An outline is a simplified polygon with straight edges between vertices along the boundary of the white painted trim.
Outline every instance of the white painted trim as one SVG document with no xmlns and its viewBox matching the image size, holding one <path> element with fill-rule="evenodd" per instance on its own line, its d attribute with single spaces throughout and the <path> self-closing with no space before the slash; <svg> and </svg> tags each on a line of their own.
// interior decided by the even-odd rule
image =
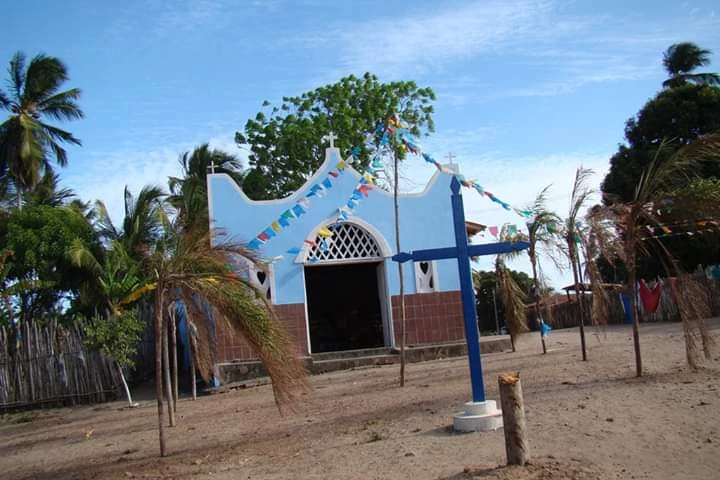
<svg viewBox="0 0 720 480">
<path fill-rule="evenodd" d="M 386 347 L 395 348 L 395 343 L 394 326 L 392 314 L 391 298 L 388 287 L 386 262 L 382 261 L 378 267 L 377 274 L 378 292 L 380 303 L 381 314 L 383 323 L 383 328 L 384 342 Z"/>
<path fill-rule="evenodd" d="M 285 197 L 279 199 L 265 200 L 253 200 L 248 197 L 237 183 L 228 175 L 224 173 L 211 173 L 206 176 L 208 184 L 208 196 L 212 199 L 211 192 L 209 185 L 211 177 L 225 177 L 239 195 L 244 202 L 250 205 L 278 205 L 294 203 L 306 196 L 306 193 L 317 180 L 336 166 L 331 161 L 336 154 L 337 158 L 342 159 L 338 148 L 326 148 L 325 159 L 321 165 L 317 170 L 299 189 Z M 431 190 L 437 179 L 443 173 L 437 170 L 430 179 L 423 190 L 419 192 L 415 192 L 399 193 L 398 197 L 420 197 L 425 195 Z M 348 165 L 344 172 L 355 176 L 358 181 L 363 176 L 350 163 L 351 156 L 344 159 Z M 379 188 L 373 188 L 373 191 L 392 198 L 394 193 Z M 457 164 L 445 165 L 450 169 L 457 169 Z M 209 217 L 213 217 L 212 212 Z"/>
<path fill-rule="evenodd" d="M 422 270 L 420 268 L 420 262 L 412 262 L 413 266 L 413 271 L 415 283 L 415 292 L 419 294 L 426 293 L 432 293 L 440 291 L 439 287 L 437 271 L 437 264 L 435 260 L 429 260 L 428 263 L 429 263 L 430 275 L 433 281 L 433 288 L 425 291 L 421 291 L 420 284 L 420 275 L 422 274 Z"/>
<path fill-rule="evenodd" d="M 303 300 L 305 320 L 307 349 L 308 355 L 312 355 L 312 349 L 311 338 L 309 328 L 309 316 L 307 296 L 307 287 L 304 267 L 302 270 L 303 292 Z"/>
<path fill-rule="evenodd" d="M 363 229 L 372 236 L 376 242 L 381 253 L 382 257 L 371 257 L 360 259 L 325 261 L 318 263 L 324 265 L 335 263 L 361 263 L 375 261 L 380 261 L 393 255 L 390 245 L 380 231 L 371 224 L 356 216 L 352 216 L 347 220 L 341 223 L 351 223 Z M 309 233 L 304 240 L 314 241 L 317 237 L 317 233 L 322 228 L 337 223 L 337 216 L 331 216 L 322 221 L 313 229 Z M 303 242 L 301 249 L 295 258 L 293 263 L 313 265 L 307 261 L 307 257 L 311 248 L 309 244 Z"/>
</svg>

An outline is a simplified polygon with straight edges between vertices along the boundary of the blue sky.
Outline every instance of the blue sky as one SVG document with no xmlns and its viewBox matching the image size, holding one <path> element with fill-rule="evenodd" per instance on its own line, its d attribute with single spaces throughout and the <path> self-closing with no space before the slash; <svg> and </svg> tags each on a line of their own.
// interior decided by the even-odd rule
<svg viewBox="0 0 720 480">
<path fill-rule="evenodd" d="M 424 150 L 439 158 L 452 151 L 463 172 L 503 199 L 519 206 L 529 203 L 541 188 L 551 183 L 550 204 L 561 213 L 567 211 L 573 173 L 580 163 L 597 171 L 596 185 L 607 170 L 608 159 L 622 139 L 624 122 L 659 90 L 665 77 L 661 62 L 662 52 L 672 43 L 690 40 L 717 53 L 711 71 L 720 71 L 720 7 L 714 1 L 567 1 L 563 0 L 453 1 L 210 0 L 97 2 L 25 0 L 4 6 L 0 45 L 0 60 L 5 66 L 16 49 L 30 56 L 40 52 L 62 58 L 70 67 L 71 85 L 81 88 L 86 119 L 65 126 L 83 141 L 83 148 L 69 148 L 69 167 L 61 172 L 64 184 L 75 189 L 84 200 L 104 199 L 114 217 L 120 219 L 123 185 L 135 191 L 148 182 L 165 185 L 167 176 L 178 172 L 177 155 L 204 141 L 244 156 L 233 144 L 233 133 L 260 109 L 263 99 L 278 103 L 283 95 L 296 95 L 350 74 L 375 73 L 384 81 L 411 79 L 436 91 L 436 133 L 423 141 Z M 465 193 L 467 218 L 486 224 L 522 223 L 520 218 L 496 208 L 494 204 L 469 192 Z M 405 167 L 409 188 L 420 188 L 432 174 L 433 168 L 416 159 Z M 569 276 L 548 268 L 552 283 L 559 287 Z M 526 270 L 525 261 L 515 266 Z"/>
</svg>

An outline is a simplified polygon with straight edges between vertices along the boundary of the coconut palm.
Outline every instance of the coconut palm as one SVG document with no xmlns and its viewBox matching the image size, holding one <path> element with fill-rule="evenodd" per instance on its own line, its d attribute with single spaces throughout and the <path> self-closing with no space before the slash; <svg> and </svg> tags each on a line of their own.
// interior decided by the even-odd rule
<svg viewBox="0 0 720 480">
<path fill-rule="evenodd" d="M 160 187 L 147 185 L 143 187 L 137 196 L 133 195 L 126 186 L 124 192 L 124 216 L 121 229 L 114 225 L 103 202 L 98 200 L 95 205 L 96 227 L 101 237 L 109 242 L 118 241 L 122 243 L 127 253 L 134 259 L 140 261 L 145 258 L 162 235 L 164 224 L 167 224 L 167 206 L 164 201 L 165 194 Z"/>
<path fill-rule="evenodd" d="M 211 247 L 210 233 L 199 231 L 183 231 L 172 226 L 157 244 L 155 249 L 147 258 L 146 271 L 154 274 L 153 282 L 145 285 L 129 296 L 129 300 L 150 293 L 154 294 L 156 390 L 161 457 L 166 453 L 163 405 L 163 395 L 168 397 L 168 411 L 172 420 L 172 399 L 169 375 L 161 375 L 165 363 L 167 373 L 168 357 L 167 334 L 169 325 L 167 313 L 174 311 L 176 302 L 182 302 L 186 312 L 193 348 L 192 355 L 203 378 L 208 380 L 212 373 L 212 336 L 206 321 L 208 307 L 216 320 L 223 321 L 250 344 L 263 364 L 271 379 L 276 401 L 279 407 L 293 399 L 293 388 L 303 381 L 304 371 L 296 356 L 289 338 L 283 326 L 279 323 L 265 297 L 229 267 L 238 255 L 255 262 L 254 254 L 243 246 L 218 242 Z"/>
<path fill-rule="evenodd" d="M 663 82 L 663 86 L 673 88 L 689 83 L 716 85 L 720 84 L 720 76 L 716 73 L 691 73 L 698 67 L 709 65 L 710 59 L 711 51 L 706 49 L 702 49 L 694 43 L 688 42 L 682 42 L 670 46 L 664 54 L 663 64 L 670 77 Z"/>
<path fill-rule="evenodd" d="M 63 83 L 68 80 L 67 67 L 59 59 L 40 54 L 32 58 L 27 66 L 25 55 L 18 51 L 9 62 L 9 93 L 0 90 L 0 108 L 10 111 L 10 115 L 0 126 L 0 175 L 5 181 L 13 184 L 16 193 L 18 207 L 21 206 L 23 192 L 35 187 L 45 173 L 52 170 L 51 156 L 60 167 L 67 165 L 67 154 L 62 144 L 71 144 L 80 145 L 81 141 L 70 133 L 46 122 L 47 118 L 61 121 L 83 118 L 83 113 L 76 101 L 80 96 L 80 90 L 76 88 L 59 91 Z"/>
<path fill-rule="evenodd" d="M 534 298 L 536 317 L 539 323 L 540 329 L 543 354 L 547 353 L 545 341 L 545 334 L 543 330 L 543 322 L 540 310 L 540 303 L 541 293 L 544 289 L 541 285 L 539 270 L 539 250 L 552 248 L 556 242 L 557 226 L 561 224 L 561 221 L 557 214 L 547 209 L 546 205 L 547 193 L 550 186 L 547 186 L 538 194 L 533 203 L 529 208 L 533 214 L 532 221 L 527 223 L 528 231 L 528 240 L 529 246 L 527 251 L 531 264 L 533 278 Z"/>
<path fill-rule="evenodd" d="M 170 195 L 167 200 L 177 211 L 180 225 L 184 228 L 209 228 L 208 203 L 206 176 L 210 169 L 216 173 L 225 173 L 235 180 L 238 184 L 242 184 L 245 175 L 242 171 L 242 165 L 240 159 L 234 155 L 217 149 L 211 149 L 206 142 L 190 152 L 186 152 L 181 155 L 179 161 L 182 168 L 183 177 L 169 177 L 169 183 Z"/>
<path fill-rule="evenodd" d="M 564 240 L 567 248 L 566 252 L 573 272 L 574 286 L 579 309 L 579 318 L 582 356 L 583 361 L 587 361 L 587 354 L 584 327 L 584 289 L 581 293 L 580 286 L 582 273 L 580 267 L 580 262 L 578 248 L 578 244 L 582 241 L 580 237 L 582 233 L 578 227 L 578 216 L 581 210 L 585 205 L 589 198 L 594 192 L 586 184 L 587 180 L 594 172 L 590 169 L 579 167 L 576 171 L 576 173 L 571 196 L 570 207 L 565 223 L 564 234 Z"/>
</svg>

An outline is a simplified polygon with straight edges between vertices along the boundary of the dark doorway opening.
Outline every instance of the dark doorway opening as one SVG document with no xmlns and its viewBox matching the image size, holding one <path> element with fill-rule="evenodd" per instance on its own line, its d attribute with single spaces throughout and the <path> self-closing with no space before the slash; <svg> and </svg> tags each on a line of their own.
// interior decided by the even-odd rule
<svg viewBox="0 0 720 480">
<path fill-rule="evenodd" d="M 382 268 L 379 263 L 363 263 L 329 266 L 305 267 L 305 278 L 311 347 L 313 353 L 331 352 L 346 350 L 380 347 L 384 345 L 383 324 L 378 283 L 378 269 Z"/>
</svg>

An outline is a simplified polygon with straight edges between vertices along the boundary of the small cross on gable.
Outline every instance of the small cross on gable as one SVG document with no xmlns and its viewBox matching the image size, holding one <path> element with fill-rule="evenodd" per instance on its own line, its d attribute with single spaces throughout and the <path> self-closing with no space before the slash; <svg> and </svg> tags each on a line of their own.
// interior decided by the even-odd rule
<svg viewBox="0 0 720 480">
<path fill-rule="evenodd" d="M 338 139 L 338 137 L 332 131 L 327 135 L 323 136 L 321 139 L 322 142 L 328 141 L 330 145 L 328 146 L 331 148 L 335 148 L 334 144 L 334 140 Z"/>
<path fill-rule="evenodd" d="M 211 160 L 211 163 L 209 167 L 210 169 L 210 173 L 213 174 L 215 173 L 215 169 L 216 165 L 215 166 L 214 160 Z"/>
<path fill-rule="evenodd" d="M 449 152 L 446 156 L 447 160 L 448 158 L 448 163 L 452 165 L 454 163 L 453 161 L 456 157 L 456 155 L 451 152 Z"/>
</svg>

